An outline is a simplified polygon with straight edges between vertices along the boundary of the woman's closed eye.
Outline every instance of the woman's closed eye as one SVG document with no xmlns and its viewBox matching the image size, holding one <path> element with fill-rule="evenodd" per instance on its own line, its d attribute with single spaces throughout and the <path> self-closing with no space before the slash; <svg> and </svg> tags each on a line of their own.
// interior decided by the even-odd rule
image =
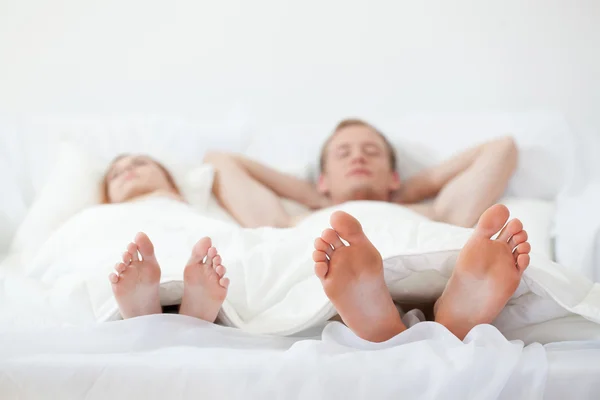
<svg viewBox="0 0 600 400">
<path fill-rule="evenodd" d="M 369 156 L 377 156 L 381 154 L 382 152 L 380 148 L 374 145 L 368 145 L 363 148 L 364 153 Z"/>
<path fill-rule="evenodd" d="M 346 147 L 342 147 L 342 148 L 337 149 L 336 153 L 335 153 L 337 158 L 340 159 L 342 159 L 348 157 L 350 154 L 350 149 Z"/>
<path fill-rule="evenodd" d="M 123 170 L 119 169 L 113 169 L 109 176 L 109 180 L 113 180 L 118 177 L 118 176 L 122 174 Z"/>
<path fill-rule="evenodd" d="M 109 175 L 109 180 L 113 180 L 121 175 L 125 172 L 145 165 L 148 165 L 148 160 L 141 158 L 138 158 L 131 160 L 131 162 L 127 165 L 118 168 L 114 168 L 113 172 Z"/>
</svg>

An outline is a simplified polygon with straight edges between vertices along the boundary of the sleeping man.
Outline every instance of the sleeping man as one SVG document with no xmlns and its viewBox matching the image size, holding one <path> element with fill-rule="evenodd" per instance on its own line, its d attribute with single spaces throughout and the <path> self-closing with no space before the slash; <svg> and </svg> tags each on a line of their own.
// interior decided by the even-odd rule
<svg viewBox="0 0 600 400">
<path fill-rule="evenodd" d="M 516 168 L 518 153 L 514 141 L 509 137 L 500 138 L 467 150 L 437 166 L 423 171 L 404 182 L 400 181 L 396 168 L 396 155 L 393 147 L 383 134 L 366 122 L 352 119 L 341 121 L 323 147 L 320 158 L 320 174 L 317 184 L 290 176 L 238 155 L 223 153 L 209 153 L 204 161 L 213 165 L 215 170 L 214 194 L 223 207 L 244 227 L 272 226 L 277 227 L 291 227 L 298 221 L 287 213 L 280 202 L 280 197 L 292 199 L 311 209 L 318 209 L 354 200 L 371 200 L 391 202 L 403 205 L 433 220 L 471 228 L 484 211 L 500 198 Z"/>
<path fill-rule="evenodd" d="M 238 155 L 219 153 L 208 154 L 205 161 L 215 166 L 214 194 L 226 210 L 244 227 L 270 226 L 287 228 L 298 222 L 284 210 L 279 197 L 289 198 L 314 210 L 354 200 L 375 200 L 401 204 L 433 220 L 470 228 L 479 220 L 472 237 L 461 252 L 452 276 L 434 308 L 435 319 L 461 339 L 477 324 L 492 323 L 518 287 L 522 273 L 529 264 L 530 246 L 521 222 L 517 220 L 508 222 L 509 213 L 507 207 L 493 204 L 500 198 L 516 168 L 518 154 L 514 141 L 508 136 L 471 148 L 439 165 L 421 172 L 405 182 L 400 181 L 396 168 L 396 155 L 393 147 L 383 134 L 366 122 L 359 120 L 345 120 L 338 125 L 323 147 L 320 157 L 320 174 L 317 185 L 282 173 Z M 321 281 L 325 291 L 346 325 L 363 339 L 378 342 L 387 340 L 406 329 L 402 322 L 383 279 L 383 263 L 379 253 L 363 233 L 360 223 L 348 214 L 338 211 L 331 216 L 331 227 L 315 240 L 315 272 Z M 498 239 L 491 240 L 492 235 L 499 233 Z M 348 242 L 349 246 L 344 245 L 340 238 Z"/>
</svg>

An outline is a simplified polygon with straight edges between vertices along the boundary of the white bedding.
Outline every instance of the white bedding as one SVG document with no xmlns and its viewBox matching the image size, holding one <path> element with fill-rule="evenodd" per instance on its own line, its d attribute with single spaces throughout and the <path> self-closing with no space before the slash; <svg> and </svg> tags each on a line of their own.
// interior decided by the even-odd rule
<svg viewBox="0 0 600 400">
<path fill-rule="evenodd" d="M 308 329 L 320 336 L 319 328 L 335 313 L 312 270 L 312 240 L 327 226 L 330 210 L 318 211 L 294 229 L 247 229 L 200 215 L 189 206 L 170 199 L 156 197 L 129 204 L 97 206 L 77 214 L 50 237 L 44 245 L 31 247 L 33 261 L 24 265 L 14 258 L 2 264 L 0 275 L 0 398 L 41 397 L 48 393 L 61 398 L 191 398 L 200 395 L 209 398 L 279 398 L 298 393 L 301 398 L 361 397 L 390 397 L 429 398 L 450 393 L 457 398 L 533 399 L 568 393 L 569 380 L 550 381 L 552 370 L 560 377 L 569 376 L 581 384 L 580 393 L 598 386 L 586 364 L 599 354 L 598 344 L 580 357 L 546 349 L 539 343 L 600 338 L 600 298 L 598 286 L 534 253 L 520 288 L 493 326 L 479 325 L 462 343 L 441 326 L 432 322 L 419 323 L 386 343 L 372 344 L 362 341 L 340 324 L 328 324 L 319 341 L 306 337 Z M 157 256 L 163 269 L 161 295 L 163 304 L 177 303 L 182 293 L 182 271 L 193 243 L 204 235 L 210 235 L 223 256 L 232 284 L 221 314 L 223 321 L 242 330 L 219 327 L 174 314 L 95 324 L 118 317 L 107 276 L 124 248 L 138 230 L 146 231 L 155 243 Z M 441 292 L 460 248 L 471 230 L 433 223 L 399 206 L 386 203 L 356 202 L 341 206 L 361 220 L 366 231 L 384 257 L 386 279 L 393 296 L 403 302 L 432 300 Z M 296 338 L 256 336 L 251 333 L 296 334 Z M 404 317 L 408 326 L 416 323 L 411 312 Z"/>
<path fill-rule="evenodd" d="M 560 195 L 557 201 L 556 228 L 556 255 L 558 261 L 573 268 L 594 282 L 600 282 L 600 214 L 598 210 L 600 206 L 600 177 L 577 190 L 566 191 Z"/>
<path fill-rule="evenodd" d="M 250 332 L 289 335 L 329 319 L 335 312 L 314 275 L 311 257 L 313 240 L 327 226 L 331 209 L 317 211 L 293 229 L 244 229 L 234 225 L 204 217 L 185 204 L 166 198 L 155 197 L 131 203 L 91 207 L 75 216 L 57 230 L 40 249 L 32 245 L 33 260 L 26 265 L 16 265 L 2 269 L 3 297 L 0 302 L 0 323 L 4 325 L 78 325 L 117 318 L 118 312 L 106 277 L 126 246 L 138 230 L 145 231 L 155 243 L 157 256 L 163 269 L 161 298 L 164 304 L 178 303 L 182 292 L 182 271 L 192 246 L 201 236 L 210 235 L 222 255 L 232 283 L 220 315 L 226 323 Z M 394 297 L 403 302 L 432 301 L 440 294 L 452 270 L 454 260 L 471 230 L 434 223 L 402 207 L 388 203 L 352 202 L 337 208 L 345 209 L 361 220 L 366 232 L 383 255 L 387 283 Z M 539 325 L 577 314 L 590 321 L 600 322 L 600 288 L 585 279 L 532 252 L 532 263 L 513 299 L 494 323 L 508 338 L 518 334 L 539 342 L 535 333 Z M 551 340 L 569 340 L 569 330 L 555 329 Z"/>
<path fill-rule="evenodd" d="M 493 327 L 483 325 L 475 328 L 462 343 L 441 326 L 433 323 L 419 323 L 387 343 L 375 344 L 364 342 L 339 323 L 330 323 L 318 338 L 274 337 L 253 335 L 184 316 L 163 314 L 78 328 L 46 329 L 38 332 L 0 333 L 0 343 L 11 343 L 0 347 L 0 398 L 162 399 L 259 399 L 303 398 L 310 399 L 425 398 L 533 400 L 542 398 L 562 400 L 566 398 L 593 399 L 600 390 L 599 342 L 567 342 L 542 346 L 536 343 L 525 347 L 518 341 L 509 342 Z"/>
<path fill-rule="evenodd" d="M 535 209 L 542 212 L 516 215 L 543 224 L 524 222 L 544 234 L 536 235 L 532 264 L 512 300 L 493 326 L 478 326 L 462 344 L 440 325 L 422 322 L 384 345 L 366 344 L 338 324 L 328 325 L 321 340 L 258 336 L 254 333 L 306 336 L 306 328 L 319 339 L 321 327 L 334 312 L 312 271 L 311 244 L 327 224 L 331 209 L 318 212 L 294 230 L 245 230 L 235 226 L 226 214 L 198 215 L 182 204 L 156 199 L 142 204 L 95 207 L 75 216 L 44 243 L 32 241 L 25 254 L 13 254 L 0 267 L 0 398 L 54 398 L 289 398 L 291 394 L 304 398 L 363 397 L 418 397 L 493 398 L 593 398 L 598 391 L 596 360 L 600 355 L 599 344 L 563 343 L 541 346 L 537 344 L 566 340 L 587 340 L 600 337 L 598 286 L 547 260 L 550 203 Z M 224 258 L 232 284 L 221 317 L 228 324 L 247 331 L 218 327 L 185 317 L 165 315 L 95 324 L 118 317 L 107 276 L 124 248 L 138 230 L 145 230 L 155 243 L 163 271 L 162 304 L 177 303 L 181 295 L 182 271 L 193 243 L 204 235 L 211 235 Z M 19 174 L 5 174 L 18 190 L 10 190 L 11 203 L 0 208 L 0 220 L 9 223 L 0 235 L 11 235 L 40 186 L 51 163 L 31 151 L 63 138 L 76 139 L 109 157 L 117 151 L 150 151 L 162 147 L 183 155 L 187 162 L 197 161 L 215 130 L 164 121 L 135 122 L 87 120 L 74 123 L 70 119 L 55 124 L 41 121 L 2 138 L 10 155 L 5 170 Z M 404 302 L 433 300 L 442 290 L 457 253 L 470 231 L 424 221 L 420 217 L 394 205 L 354 203 L 341 207 L 357 216 L 385 258 L 386 278 L 394 297 Z M 532 151 L 557 168 L 556 151 L 571 139 L 558 119 L 508 115 L 475 119 L 468 115 L 458 122 L 451 118 L 408 120 L 380 124 L 388 132 L 438 144 L 437 157 L 450 149 L 434 138 L 448 132 L 469 131 L 470 142 L 510 131 L 521 138 L 519 145 Z M 511 191 L 517 195 L 530 192 L 550 198 L 563 179 L 537 165 L 521 165 L 521 174 Z M 233 143 L 250 155 L 259 155 L 264 137 L 215 146 L 234 150 Z M 541 186 L 522 188 L 543 170 L 546 178 Z M 300 152 L 297 144 L 286 143 L 305 163 L 310 152 Z M 328 122 L 309 129 L 324 134 L 333 126 Z M 541 138 L 551 138 L 551 150 L 544 152 Z M 294 132 L 277 126 L 275 134 Z M 235 135 L 215 135 L 225 142 Z"/>
</svg>

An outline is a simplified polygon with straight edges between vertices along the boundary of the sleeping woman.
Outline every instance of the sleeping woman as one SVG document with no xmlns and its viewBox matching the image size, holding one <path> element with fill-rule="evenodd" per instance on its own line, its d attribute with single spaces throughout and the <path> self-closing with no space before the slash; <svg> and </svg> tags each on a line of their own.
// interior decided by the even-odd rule
<svg viewBox="0 0 600 400">
<path fill-rule="evenodd" d="M 115 265 L 115 272 L 108 276 L 123 319 L 150 314 L 157 314 L 162 312 L 159 295 L 159 289 L 161 270 L 154 253 L 154 246 L 146 234 L 139 231 L 132 243 L 127 245 L 120 262 Z M 193 246 L 190 257 L 184 270 L 184 291 L 179 313 L 211 322 L 215 320 L 227 293 L 229 279 L 224 277 L 226 271 L 221 258 L 209 237 L 204 237 Z M 135 201 L 154 196 L 168 197 L 184 202 L 183 197 L 169 172 L 161 164 L 147 156 L 141 155 L 121 155 L 112 162 L 105 175 L 103 182 L 104 203 L 121 203 Z"/>
</svg>

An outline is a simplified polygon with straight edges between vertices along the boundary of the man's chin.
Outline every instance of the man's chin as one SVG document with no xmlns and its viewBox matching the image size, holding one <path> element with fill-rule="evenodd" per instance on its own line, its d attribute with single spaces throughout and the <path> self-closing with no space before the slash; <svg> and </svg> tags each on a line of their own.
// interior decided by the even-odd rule
<svg viewBox="0 0 600 400">
<path fill-rule="evenodd" d="M 359 201 L 363 200 L 378 201 L 386 201 L 390 200 L 377 191 L 370 186 L 362 185 L 353 188 L 347 192 L 345 198 L 347 199 L 344 201 Z"/>
</svg>

